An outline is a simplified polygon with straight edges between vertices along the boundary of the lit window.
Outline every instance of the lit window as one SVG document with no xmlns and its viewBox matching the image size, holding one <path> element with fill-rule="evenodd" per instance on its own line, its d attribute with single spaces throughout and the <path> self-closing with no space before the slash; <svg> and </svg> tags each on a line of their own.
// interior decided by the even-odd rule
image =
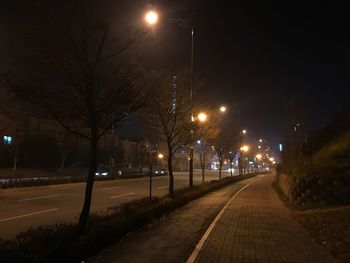
<svg viewBox="0 0 350 263">
<path fill-rule="evenodd" d="M 12 145 L 13 140 L 11 136 L 4 136 L 3 138 L 4 144 L 10 145 L 11 143 Z"/>
</svg>

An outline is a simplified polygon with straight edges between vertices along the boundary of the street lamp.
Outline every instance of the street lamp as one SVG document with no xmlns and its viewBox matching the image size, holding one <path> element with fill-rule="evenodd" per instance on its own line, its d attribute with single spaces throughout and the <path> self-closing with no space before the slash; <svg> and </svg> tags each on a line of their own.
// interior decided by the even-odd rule
<svg viewBox="0 0 350 263">
<path fill-rule="evenodd" d="M 248 152 L 249 150 L 249 146 L 248 145 L 245 145 L 241 146 L 240 150 L 244 152 Z"/>
<path fill-rule="evenodd" d="M 194 30 L 193 23 L 191 19 L 177 19 L 169 18 L 166 20 L 170 21 L 182 23 L 190 23 L 191 25 L 191 44 L 190 65 L 190 96 L 191 110 L 190 114 L 192 123 L 194 121 L 193 108 L 193 76 L 194 54 Z M 189 187 L 193 187 L 193 149 L 194 145 L 193 130 L 191 127 L 190 135 L 191 141 L 190 145 L 189 162 Z M 159 17 L 158 13 L 154 10 L 149 10 L 145 15 L 145 20 L 148 24 L 152 26 L 156 24 L 158 21 L 158 17 Z"/>
<path fill-rule="evenodd" d="M 155 25 L 158 21 L 158 13 L 156 11 L 152 10 L 148 11 L 145 15 L 144 18 L 147 24 L 151 25 Z"/>
<path fill-rule="evenodd" d="M 239 168 L 239 175 L 242 175 L 243 174 L 242 157 L 242 147 L 240 147 L 239 152 L 238 164 Z M 247 130 L 243 129 L 244 130 L 240 130 L 239 139 L 239 145 L 241 145 L 243 136 L 247 133 Z M 239 118 L 240 120 L 240 117 Z"/>
<path fill-rule="evenodd" d="M 220 112 L 226 112 L 226 107 L 225 106 L 221 106 L 220 108 Z"/>
<path fill-rule="evenodd" d="M 202 123 L 206 121 L 207 119 L 207 114 L 203 112 L 200 112 L 197 117 L 199 122 L 203 122 Z"/>
<path fill-rule="evenodd" d="M 161 153 L 159 153 L 158 156 L 158 160 L 162 161 L 161 162 L 161 168 L 164 169 L 164 161 L 163 163 L 164 155 Z"/>
<path fill-rule="evenodd" d="M 257 154 L 256 157 L 259 161 L 260 160 L 262 159 L 262 154 Z"/>
</svg>

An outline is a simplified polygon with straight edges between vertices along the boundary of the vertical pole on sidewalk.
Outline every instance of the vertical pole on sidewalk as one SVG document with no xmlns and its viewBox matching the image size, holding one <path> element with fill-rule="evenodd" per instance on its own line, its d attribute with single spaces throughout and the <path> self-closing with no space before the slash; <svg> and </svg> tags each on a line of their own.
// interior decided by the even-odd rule
<svg viewBox="0 0 350 263">
<path fill-rule="evenodd" d="M 150 149 L 149 164 L 149 200 L 152 201 L 152 175 L 153 171 L 152 170 L 152 152 Z"/>
</svg>

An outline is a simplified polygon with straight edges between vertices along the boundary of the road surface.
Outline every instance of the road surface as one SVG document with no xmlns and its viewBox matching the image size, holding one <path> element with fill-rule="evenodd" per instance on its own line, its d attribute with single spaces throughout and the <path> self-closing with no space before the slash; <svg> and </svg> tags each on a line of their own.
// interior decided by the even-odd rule
<svg viewBox="0 0 350 263">
<path fill-rule="evenodd" d="M 83 204 L 85 187 L 85 183 L 75 183 L 73 184 L 67 184 L 33 187 L 27 187 L 7 189 L 0 189 L 0 238 L 5 239 L 9 239 L 13 238 L 19 233 L 31 227 L 38 226 L 42 224 L 54 224 L 76 220 Z M 93 212 L 103 211 L 107 208 L 123 202 L 149 196 L 149 178 L 128 179 L 119 179 L 108 181 L 95 181 L 91 208 Z M 153 177 L 153 195 L 161 196 L 168 194 L 168 176 Z M 182 188 L 188 186 L 188 172 L 176 172 L 174 175 L 174 183 L 175 189 Z M 206 172 L 206 181 L 218 179 L 218 171 Z M 194 184 L 201 184 L 201 175 L 198 169 L 194 174 Z M 230 176 L 230 173 L 223 171 L 223 177 Z"/>
</svg>

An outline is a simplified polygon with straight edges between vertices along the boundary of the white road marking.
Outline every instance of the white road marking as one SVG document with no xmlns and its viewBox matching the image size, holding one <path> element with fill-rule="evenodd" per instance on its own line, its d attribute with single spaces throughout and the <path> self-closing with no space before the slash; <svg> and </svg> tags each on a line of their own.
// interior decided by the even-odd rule
<svg viewBox="0 0 350 263">
<path fill-rule="evenodd" d="M 132 192 L 129 192 L 131 193 L 123 194 L 109 197 L 111 198 L 109 199 L 113 199 L 116 198 L 130 195 L 134 195 L 136 193 Z"/>
<path fill-rule="evenodd" d="M 187 263 L 194 263 L 205 242 L 209 236 L 213 229 L 224 212 L 233 199 L 243 190 L 250 185 L 263 178 L 264 176 L 261 177 L 256 179 L 243 187 L 237 192 L 233 195 L 233 196 L 226 204 L 214 220 L 204 234 L 198 243 L 190 256 L 186 262 Z"/>
<path fill-rule="evenodd" d="M 112 187 L 102 188 L 102 190 L 106 190 L 117 189 L 122 188 L 119 186 L 114 186 L 116 187 Z"/>
<path fill-rule="evenodd" d="M 61 195 L 55 194 L 57 195 L 40 196 L 40 197 L 27 198 L 18 200 L 19 202 L 26 201 L 37 200 L 41 199 L 45 199 L 52 198 L 60 196 Z"/>
<path fill-rule="evenodd" d="M 49 209 L 36 212 L 25 214 L 17 216 L 1 219 L 0 218 L 0 222 L 3 222 L 12 220 L 21 218 L 30 216 L 40 214 L 52 212 L 58 210 L 58 208 L 52 208 L 54 209 Z"/>
<path fill-rule="evenodd" d="M 66 185 L 66 183 L 54 185 L 49 185 L 48 188 L 62 188 L 62 190 L 75 188 L 83 185 L 86 185 L 86 182 L 82 182 L 80 183 L 67 183 Z"/>
<path fill-rule="evenodd" d="M 157 189 L 162 189 L 170 187 L 168 186 L 160 186 L 162 187 L 157 187 Z"/>
</svg>

